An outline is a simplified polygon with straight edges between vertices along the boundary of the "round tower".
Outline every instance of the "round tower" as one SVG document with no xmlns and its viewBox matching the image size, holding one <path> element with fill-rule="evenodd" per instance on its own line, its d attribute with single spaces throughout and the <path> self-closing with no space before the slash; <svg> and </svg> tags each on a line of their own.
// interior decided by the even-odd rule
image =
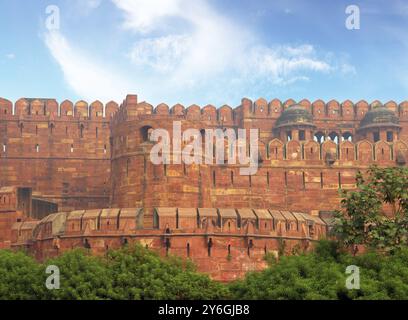
<svg viewBox="0 0 408 320">
<path fill-rule="evenodd" d="M 313 121 L 313 115 L 304 107 L 298 104 L 296 104 L 289 107 L 283 111 L 281 115 L 277 120 L 274 128 L 274 132 L 275 136 L 286 142 L 293 140 L 303 141 L 304 140 L 313 140 L 313 132 L 315 128 Z"/>
<path fill-rule="evenodd" d="M 398 135 L 401 129 L 397 115 L 392 111 L 381 105 L 380 105 L 367 112 L 366 114 L 360 123 L 360 127 L 356 130 L 361 140 L 362 139 L 366 139 L 374 143 L 381 140 L 383 141 L 392 142 L 398 139 Z"/>
</svg>

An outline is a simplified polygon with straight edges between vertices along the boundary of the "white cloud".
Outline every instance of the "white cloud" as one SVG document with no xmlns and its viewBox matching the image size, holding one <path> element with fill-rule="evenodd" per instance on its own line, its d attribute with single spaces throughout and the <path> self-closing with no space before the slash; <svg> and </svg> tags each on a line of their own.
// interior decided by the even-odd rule
<svg viewBox="0 0 408 320">
<path fill-rule="evenodd" d="M 187 49 L 192 44 L 192 38 L 181 35 L 170 35 L 168 36 L 144 39 L 135 44 L 130 54 L 131 61 L 136 65 L 141 66 L 149 66 L 157 71 L 164 72 L 172 72 L 177 66 L 176 62 L 181 60 Z"/>
<path fill-rule="evenodd" d="M 184 0 L 156 0 L 152 1 L 134 0 L 113 0 L 114 4 L 124 12 L 124 26 L 145 36 L 134 45 L 131 55 L 131 60 L 139 67 L 144 65 L 158 72 L 173 72 L 169 75 L 173 82 L 181 86 L 197 84 L 201 85 L 212 78 L 228 73 L 242 74 L 242 83 L 251 80 L 266 80 L 271 83 L 284 85 L 295 81 L 308 79 L 302 72 L 332 72 L 332 67 L 318 56 L 313 46 L 307 44 L 296 46 L 279 45 L 272 47 L 261 45 L 257 37 L 248 30 L 242 28 L 245 24 L 233 23 L 225 17 L 220 15 L 203 0 L 188 1 Z M 179 20 L 184 23 L 184 29 L 178 34 L 173 32 L 162 36 L 154 36 L 155 32 L 164 30 L 170 18 Z"/>
<path fill-rule="evenodd" d="M 136 30 L 140 32 L 147 32 L 156 27 L 155 22 L 159 19 L 174 15 L 183 15 L 183 9 L 182 4 L 186 1 L 180 0 L 112 0 L 115 5 L 120 9 L 124 11 L 126 15 L 125 20 L 124 27 L 130 29 Z"/>
<path fill-rule="evenodd" d="M 77 48 L 74 48 L 59 31 L 49 31 L 45 36 L 45 42 L 53 57 L 61 67 L 67 82 L 72 89 L 81 97 L 90 101 L 98 99 L 107 102 L 114 99 L 120 102 L 131 89 L 130 85 L 122 77 L 118 77 L 114 70 L 110 71 L 106 65 L 100 65 L 93 59 L 89 58 Z"/>
<path fill-rule="evenodd" d="M 7 55 L 6 53 L 6 58 L 10 60 L 15 59 L 15 54 L 13 53 L 8 53 Z"/>
<path fill-rule="evenodd" d="M 331 73 L 340 70 L 347 72 L 353 71 L 353 67 L 346 64 L 342 67 L 335 59 L 319 52 L 311 44 L 301 44 L 294 46 L 283 44 L 267 46 L 242 21 L 238 23 L 219 13 L 204 0 L 110 0 L 123 14 L 123 32 L 132 32 L 137 39 L 129 45 L 127 57 L 131 66 L 127 71 L 133 83 L 137 83 L 137 93 L 152 103 L 166 102 L 170 104 L 181 98 L 185 101 L 197 100 L 198 94 L 209 103 L 220 103 L 224 98 L 236 101 L 245 95 L 258 94 L 271 86 L 288 86 L 298 82 L 311 81 L 314 73 Z M 130 81 L 124 81 L 124 73 L 108 71 L 105 65 L 95 63 L 93 58 L 87 57 L 77 48 L 73 48 L 60 33 L 47 34 L 46 43 L 52 54 L 61 66 L 68 84 L 82 97 L 98 97 L 103 96 L 117 99 L 130 91 Z M 87 0 L 88 4 L 100 5 L 100 1 Z M 112 75 L 117 75 L 115 80 Z"/>
</svg>

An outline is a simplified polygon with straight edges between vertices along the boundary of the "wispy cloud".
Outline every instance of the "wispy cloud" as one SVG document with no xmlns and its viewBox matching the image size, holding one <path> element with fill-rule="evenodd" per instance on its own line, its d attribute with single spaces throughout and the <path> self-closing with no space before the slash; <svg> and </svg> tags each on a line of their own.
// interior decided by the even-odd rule
<svg viewBox="0 0 408 320">
<path fill-rule="evenodd" d="M 197 94 L 197 90 L 214 103 L 218 103 L 220 93 L 225 97 L 231 97 L 236 100 L 243 96 L 271 86 L 286 86 L 313 79 L 313 73 L 327 74 L 335 72 L 355 73 L 354 67 L 346 63 L 340 64 L 333 55 L 329 58 L 327 53 L 317 51 L 315 47 L 307 43 L 295 45 L 283 44 L 265 45 L 256 33 L 247 28 L 245 24 L 235 22 L 220 13 L 205 0 L 110 0 L 123 14 L 122 32 L 131 32 L 136 39 L 129 47 L 127 56 L 130 64 L 134 70 L 129 77 L 138 85 L 139 93 L 154 103 L 164 99 L 170 102 L 181 96 L 187 100 Z M 119 79 L 113 80 L 112 75 L 117 73 L 107 71 L 105 66 L 97 65 L 78 50 L 73 48 L 60 33 L 46 35 L 46 43 L 52 54 L 61 66 L 68 84 L 80 95 L 87 97 L 104 95 L 114 97 L 128 89 L 130 82 L 122 79 L 127 77 L 123 72 L 118 75 Z M 87 1 L 98 5 L 100 1 Z M 84 79 L 84 74 L 88 74 L 88 79 Z"/>
<path fill-rule="evenodd" d="M 6 58 L 10 60 L 15 59 L 15 54 L 13 53 L 9 53 L 5 55 Z"/>
<path fill-rule="evenodd" d="M 106 102 L 113 99 L 120 101 L 131 89 L 130 84 L 125 81 L 123 77 L 117 75 L 114 70 L 110 70 L 106 65 L 100 65 L 93 59 L 89 57 L 78 48 L 74 48 L 62 34 L 58 31 L 49 31 L 45 36 L 45 42 L 53 57 L 58 63 L 62 69 L 66 81 L 71 88 L 80 96 L 91 101 L 98 99 Z"/>
</svg>

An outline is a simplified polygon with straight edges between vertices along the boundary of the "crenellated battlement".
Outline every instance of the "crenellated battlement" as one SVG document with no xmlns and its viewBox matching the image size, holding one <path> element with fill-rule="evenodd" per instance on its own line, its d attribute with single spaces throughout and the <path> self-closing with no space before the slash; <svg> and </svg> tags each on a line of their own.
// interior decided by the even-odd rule
<svg viewBox="0 0 408 320">
<path fill-rule="evenodd" d="M 55 99 L 29 98 L 22 98 L 13 103 L 6 99 L 0 97 L 0 119 L 11 119 L 15 118 L 31 120 L 42 120 L 46 118 L 61 119 L 80 119 L 89 121 L 96 120 L 109 120 L 113 117 L 118 121 L 141 116 L 175 116 L 190 120 L 219 121 L 225 116 L 230 119 L 239 119 L 243 117 L 277 118 L 287 108 L 295 104 L 299 104 L 309 110 L 316 119 L 361 120 L 367 112 L 380 105 L 395 113 L 402 120 L 408 120 L 408 101 L 403 101 L 399 104 L 393 100 L 383 103 L 377 100 L 369 103 L 364 100 L 354 103 L 350 99 L 340 102 L 333 100 L 326 102 L 319 100 L 312 102 L 306 99 L 298 101 L 291 99 L 284 101 L 275 98 L 269 102 L 262 97 L 254 101 L 243 97 L 240 105 L 234 108 L 224 105 L 217 108 L 213 105 L 199 106 L 195 104 L 187 107 L 177 104 L 171 107 L 163 102 L 155 107 L 146 102 L 138 102 L 136 95 L 129 95 L 120 105 L 113 101 L 103 104 L 98 100 L 91 103 L 81 100 L 75 103 L 69 100 L 65 100 L 59 104 Z"/>
<path fill-rule="evenodd" d="M 79 119 L 88 121 L 103 120 L 110 120 L 119 108 L 118 103 L 111 101 L 104 105 L 98 100 L 89 104 L 85 101 L 81 100 L 75 103 L 69 100 L 65 100 L 59 104 L 55 99 L 29 98 L 22 98 L 16 101 L 14 107 L 12 102 L 4 98 L 0 98 L 0 119 L 9 120 L 16 119 L 24 120 L 41 121 L 46 119 L 59 120 L 70 120 Z"/>
<path fill-rule="evenodd" d="M 154 227 L 143 228 L 144 208 L 116 208 L 72 211 L 52 214 L 39 221 L 23 221 L 14 223 L 11 229 L 11 248 L 27 248 L 40 260 L 56 256 L 61 253 L 76 247 L 82 247 L 97 255 L 104 255 L 109 249 L 116 249 L 137 242 L 149 249 L 157 251 L 163 255 L 174 254 L 181 257 L 190 259 L 196 263 L 200 271 L 209 273 L 214 279 L 228 281 L 243 276 L 248 270 L 261 270 L 266 266 L 265 257 L 269 253 L 278 256 L 283 253 L 290 254 L 297 250 L 306 251 L 312 248 L 315 241 L 326 236 L 328 228 L 327 223 L 319 217 L 299 212 L 282 211 L 265 209 L 203 208 L 190 208 L 160 207 L 153 210 Z"/>
<path fill-rule="evenodd" d="M 332 100 L 327 103 L 321 100 L 317 100 L 312 102 L 306 99 L 297 102 L 292 99 L 282 101 L 278 99 L 274 99 L 269 102 L 264 98 L 260 98 L 255 101 L 246 98 L 242 99 L 241 104 L 235 108 L 225 105 L 217 108 L 212 105 L 202 107 L 195 104 L 187 107 L 177 104 L 171 107 L 163 103 L 160 104 L 155 107 L 146 102 L 138 102 L 136 95 L 129 95 L 120 106 L 118 114 L 114 118 L 114 122 L 124 121 L 140 117 L 141 118 L 146 116 L 162 118 L 163 116 L 176 117 L 187 120 L 193 120 L 208 121 L 216 123 L 230 121 L 237 125 L 243 117 L 248 118 L 277 119 L 284 110 L 293 105 L 298 104 L 309 110 L 316 120 L 358 121 L 362 119 L 367 112 L 379 106 L 383 106 L 394 113 L 402 120 L 408 121 L 408 101 L 404 101 L 399 104 L 393 101 L 383 103 L 377 100 L 370 103 L 363 100 L 355 103 L 349 100 L 342 102 Z"/>
</svg>

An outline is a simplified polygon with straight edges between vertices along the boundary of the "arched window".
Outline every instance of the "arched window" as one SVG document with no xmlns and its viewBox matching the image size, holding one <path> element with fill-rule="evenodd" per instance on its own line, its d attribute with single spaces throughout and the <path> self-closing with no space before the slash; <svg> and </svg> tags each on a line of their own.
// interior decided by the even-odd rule
<svg viewBox="0 0 408 320">
<path fill-rule="evenodd" d="M 149 126 L 145 126 L 140 129 L 140 134 L 143 142 L 145 142 L 150 141 L 150 136 L 153 130 L 153 128 Z"/>
<path fill-rule="evenodd" d="M 85 238 L 84 243 L 84 248 L 89 249 L 91 248 L 91 246 L 87 238 L 86 240 Z"/>
<path fill-rule="evenodd" d="M 331 132 L 329 135 L 329 139 L 335 143 L 338 144 L 339 142 L 339 137 L 337 133 L 335 132 Z"/>
<path fill-rule="evenodd" d="M 211 255 L 211 249 L 213 245 L 212 237 L 211 239 L 210 237 L 207 244 L 208 254 L 209 258 Z"/>
<path fill-rule="evenodd" d="M 36 152 L 38 153 L 40 148 L 38 143 L 37 145 L 36 143 L 35 148 Z"/>
<path fill-rule="evenodd" d="M 353 141 L 353 137 L 351 133 L 349 132 L 344 132 L 342 135 L 342 141 L 348 141 L 352 142 Z"/>
<path fill-rule="evenodd" d="M 323 143 L 325 139 L 325 134 L 323 132 L 319 131 L 320 132 L 316 132 L 314 135 L 314 141 L 315 141 L 319 143 Z"/>
<path fill-rule="evenodd" d="M 253 241 L 254 240 L 250 239 L 248 244 L 247 253 L 249 257 L 250 255 L 250 251 L 253 247 L 254 246 Z"/>
<path fill-rule="evenodd" d="M 288 142 L 292 140 L 292 132 L 291 131 L 287 131 L 286 134 L 286 141 Z"/>
</svg>

